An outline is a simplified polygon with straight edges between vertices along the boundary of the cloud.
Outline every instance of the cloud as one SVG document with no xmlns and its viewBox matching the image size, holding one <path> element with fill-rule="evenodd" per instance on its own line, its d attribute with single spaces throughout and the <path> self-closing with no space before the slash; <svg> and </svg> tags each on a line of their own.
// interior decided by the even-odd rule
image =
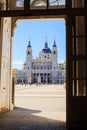
<svg viewBox="0 0 87 130">
<path fill-rule="evenodd" d="M 13 65 L 23 65 L 23 61 L 13 61 Z"/>
<path fill-rule="evenodd" d="M 58 63 L 64 63 L 65 60 L 59 60 Z"/>
</svg>

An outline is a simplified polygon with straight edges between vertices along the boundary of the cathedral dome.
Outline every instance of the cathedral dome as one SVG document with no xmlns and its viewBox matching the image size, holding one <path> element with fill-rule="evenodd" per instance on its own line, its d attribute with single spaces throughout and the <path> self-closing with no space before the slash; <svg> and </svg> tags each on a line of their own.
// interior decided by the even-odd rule
<svg viewBox="0 0 87 130">
<path fill-rule="evenodd" d="M 46 40 L 45 47 L 41 50 L 45 53 L 51 53 L 51 50 L 48 46 L 48 44 Z"/>
</svg>

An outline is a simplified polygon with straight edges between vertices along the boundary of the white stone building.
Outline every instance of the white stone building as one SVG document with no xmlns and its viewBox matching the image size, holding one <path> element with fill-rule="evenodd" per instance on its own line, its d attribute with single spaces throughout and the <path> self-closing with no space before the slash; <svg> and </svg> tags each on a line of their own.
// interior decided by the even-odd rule
<svg viewBox="0 0 87 130">
<path fill-rule="evenodd" d="M 32 47 L 30 41 L 29 41 L 26 51 L 26 61 L 23 65 L 23 69 L 21 70 L 17 70 L 16 81 L 16 83 L 44 83 L 42 84 L 47 83 L 64 83 L 65 79 L 66 69 L 65 62 L 60 64 L 58 64 L 58 51 L 57 46 L 55 41 L 55 39 L 52 47 L 52 51 L 48 46 L 47 40 L 45 43 L 44 47 L 40 52 L 38 57 L 37 58 L 33 58 L 32 51 L 33 53 Z"/>
</svg>

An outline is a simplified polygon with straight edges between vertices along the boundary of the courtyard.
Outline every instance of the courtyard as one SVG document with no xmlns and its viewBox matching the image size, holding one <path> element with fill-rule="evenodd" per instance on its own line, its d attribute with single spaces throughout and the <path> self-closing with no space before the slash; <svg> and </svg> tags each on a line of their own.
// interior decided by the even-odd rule
<svg viewBox="0 0 87 130">
<path fill-rule="evenodd" d="M 2 117 L 0 120 L 0 130 L 65 130 L 66 122 L 66 92 L 63 85 L 26 85 L 16 85 L 15 88 L 15 106 L 14 111 L 7 112 L 6 114 L 2 115 Z"/>
</svg>

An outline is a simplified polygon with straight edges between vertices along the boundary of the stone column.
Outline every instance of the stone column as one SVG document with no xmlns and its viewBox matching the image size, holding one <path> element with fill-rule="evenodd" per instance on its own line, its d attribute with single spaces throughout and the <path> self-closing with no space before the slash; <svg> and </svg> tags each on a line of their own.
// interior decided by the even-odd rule
<svg viewBox="0 0 87 130">
<path fill-rule="evenodd" d="M 1 65 L 2 53 L 2 26 L 1 17 L 0 20 L 0 112 L 1 110 Z"/>
<path fill-rule="evenodd" d="M 28 83 L 31 84 L 32 82 L 31 81 L 31 77 L 28 78 Z"/>
<path fill-rule="evenodd" d="M 9 109 L 13 110 L 14 106 L 15 93 L 15 82 L 16 70 L 13 70 L 12 73 L 12 95 L 11 104 L 11 108 Z"/>
<path fill-rule="evenodd" d="M 9 85 L 10 83 L 9 90 L 9 109 L 12 110 L 13 110 L 12 97 L 12 45 L 13 37 L 11 35 L 11 39 L 10 43 L 11 41 L 10 46 L 10 73 L 11 79 L 10 77 L 10 82 Z"/>
<path fill-rule="evenodd" d="M 38 80 L 38 84 L 41 84 L 41 77 L 39 73 Z"/>
</svg>

